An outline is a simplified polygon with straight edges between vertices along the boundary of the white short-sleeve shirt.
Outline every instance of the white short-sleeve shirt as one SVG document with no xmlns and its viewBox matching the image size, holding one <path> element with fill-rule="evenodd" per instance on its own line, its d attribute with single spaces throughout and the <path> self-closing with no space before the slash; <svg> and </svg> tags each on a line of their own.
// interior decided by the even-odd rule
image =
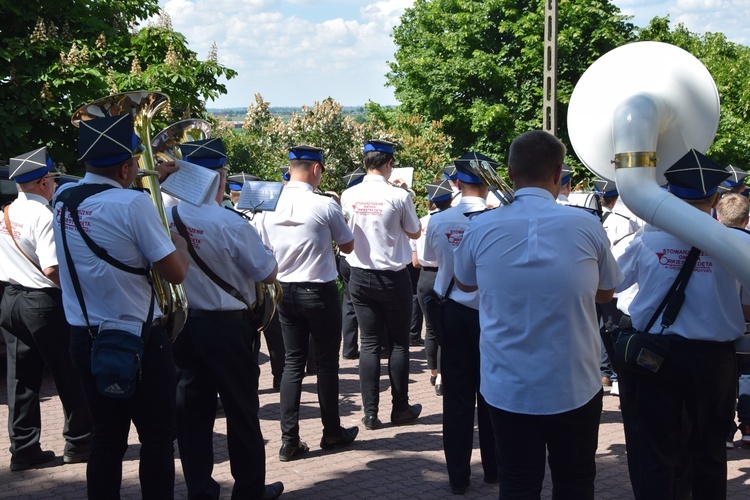
<svg viewBox="0 0 750 500">
<path fill-rule="evenodd" d="M 411 250 L 406 232 L 413 233 L 418 231 L 420 227 L 414 204 L 408 191 L 388 184 L 383 176 L 375 174 L 367 174 L 361 183 L 344 191 L 341 197 L 342 207 L 349 220 L 349 226 L 354 235 L 354 251 L 346 257 L 351 267 L 373 270 L 385 270 L 396 271 L 404 268 L 411 260 Z"/>
<path fill-rule="evenodd" d="M 435 258 L 438 262 L 438 273 L 436 277 L 434 290 L 441 296 L 445 296 L 446 292 L 454 273 L 454 251 L 462 241 L 463 235 L 471 220 L 465 214 L 486 210 L 486 202 L 483 198 L 471 196 L 462 197 L 459 204 L 435 215 L 431 218 L 427 227 L 425 253 L 428 258 Z M 454 286 L 451 290 L 450 299 L 473 309 L 479 309 L 479 297 L 477 292 L 463 292 Z"/>
<path fill-rule="evenodd" d="M 423 267 L 438 267 L 438 263 L 434 255 L 429 260 L 425 256 L 426 230 L 431 216 L 439 212 L 429 213 L 420 219 L 421 227 L 421 234 L 419 238 L 415 240 L 411 239 L 410 244 L 412 251 L 417 253 L 418 263 Z"/>
<path fill-rule="evenodd" d="M 46 199 L 39 195 L 29 193 L 19 192 L 17 199 L 8 207 L 8 214 L 16 241 L 26 255 L 43 270 L 49 268 L 58 266 L 52 226 L 53 216 Z M 0 258 L 2 262 L 4 281 L 33 289 L 58 287 L 31 263 L 18 249 L 5 225 L 4 216 L 0 215 Z"/>
<path fill-rule="evenodd" d="M 220 206 L 213 200 L 210 204 L 200 206 L 184 203 L 178 204 L 178 213 L 190 236 L 190 242 L 199 256 L 212 271 L 240 292 L 250 305 L 255 301 L 255 282 L 265 279 L 273 270 L 276 264 L 272 254 L 263 245 L 257 232 L 241 215 Z M 191 255 L 191 262 L 183 285 L 191 308 L 211 311 L 248 309 L 245 304 L 226 293 L 207 276 L 193 260 Z M 171 230 L 177 232 L 173 219 L 172 209 L 168 209 L 167 216 Z"/>
<path fill-rule="evenodd" d="M 94 242 L 105 249 L 112 257 L 129 266 L 137 268 L 147 268 L 151 263 L 161 260 L 176 250 L 149 196 L 142 192 L 122 188 L 116 181 L 89 172 L 76 184 L 67 184 L 60 188 L 57 195 L 74 186 L 84 184 L 107 184 L 114 187 L 83 200 L 78 210 L 82 226 Z M 66 214 L 66 234 L 68 244 L 82 288 L 85 303 L 91 326 L 97 326 L 103 319 L 117 319 L 143 322 L 147 319 L 151 289 L 145 277 L 119 270 L 93 254 L 79 234 L 68 211 Z M 72 326 L 87 326 L 73 287 L 66 261 L 60 231 L 60 219 L 62 204 L 55 201 L 54 210 L 54 230 L 66 318 Z M 158 306 L 154 306 L 154 319 L 163 316 Z"/>
<path fill-rule="evenodd" d="M 733 274 L 709 254 L 701 253 L 685 290 L 685 300 L 674 323 L 665 330 L 663 334 L 676 334 L 689 339 L 716 341 L 733 341 L 745 333 L 745 325 L 737 282 Z M 675 280 L 691 248 L 689 244 L 651 225 L 646 225 L 642 234 L 633 239 L 618 260 L 625 278 L 619 288 L 625 289 L 637 282 L 639 289 L 628 308 L 634 328 L 643 331 Z M 649 332 L 657 334 L 661 332 L 661 315 Z M 747 241 L 750 246 L 750 235 L 744 234 Z"/>
<path fill-rule="evenodd" d="M 454 254 L 456 278 L 463 284 L 478 287 L 481 331 L 480 342 L 481 391 L 488 403 L 503 410 L 525 414 L 556 414 L 579 408 L 592 399 L 601 388 L 600 365 L 600 339 L 595 304 L 596 291 L 614 289 L 622 279 L 601 223 L 585 211 L 557 204 L 551 193 L 543 189 L 524 188 L 517 190 L 513 204 L 480 215 L 471 222 Z"/>
<path fill-rule="evenodd" d="M 311 185 L 301 181 L 289 181 L 282 191 L 275 211 L 262 213 L 258 220 L 257 227 L 265 244 L 271 248 L 279 266 L 277 279 L 281 282 L 293 283 L 306 282 L 318 282 L 325 283 L 335 280 L 338 274 L 332 245 L 332 241 L 339 245 L 351 242 L 354 237 L 345 220 L 339 205 L 330 197 L 315 193 Z"/>
</svg>

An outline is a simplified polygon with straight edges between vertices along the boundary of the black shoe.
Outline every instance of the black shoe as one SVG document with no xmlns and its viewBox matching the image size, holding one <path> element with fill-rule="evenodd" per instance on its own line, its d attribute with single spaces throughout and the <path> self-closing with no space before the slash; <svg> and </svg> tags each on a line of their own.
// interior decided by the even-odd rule
<svg viewBox="0 0 750 500">
<path fill-rule="evenodd" d="M 437 396 L 443 396 L 443 385 L 441 384 L 436 384 L 435 387 L 435 391 Z"/>
<path fill-rule="evenodd" d="M 458 495 L 464 495 L 468 489 L 469 487 L 469 483 L 466 483 L 466 484 L 458 486 L 454 485 L 450 485 L 451 494 L 452 493 Z"/>
<path fill-rule="evenodd" d="M 485 475 L 483 479 L 483 480 L 486 484 L 490 484 L 494 485 L 499 483 L 499 478 L 496 476 L 489 476 Z"/>
<path fill-rule="evenodd" d="M 10 471 L 23 471 L 51 461 L 55 459 L 55 455 L 54 451 L 49 450 L 45 451 L 41 451 L 31 458 L 23 460 L 24 459 L 19 459 L 11 458 L 10 467 Z"/>
<path fill-rule="evenodd" d="M 402 410 L 393 410 L 391 414 L 391 423 L 397 425 L 407 423 L 416 420 L 419 416 L 422 410 L 422 405 L 418 404 L 414 404 L 406 407 Z"/>
<path fill-rule="evenodd" d="M 263 500 L 274 500 L 278 499 L 284 490 L 284 486 L 282 482 L 276 482 L 265 486 L 265 490 L 263 494 L 260 498 Z"/>
<path fill-rule="evenodd" d="M 360 358 L 360 353 L 358 352 L 356 352 L 352 354 L 348 354 L 341 356 L 345 359 L 350 360 L 356 360 Z"/>
<path fill-rule="evenodd" d="M 424 346 L 424 340 L 421 338 L 412 338 L 410 341 L 409 345 L 412 346 Z"/>
<path fill-rule="evenodd" d="M 77 453 L 65 453 L 63 456 L 63 464 L 71 464 L 84 463 L 88 461 L 89 456 L 89 452 L 81 452 Z"/>
<path fill-rule="evenodd" d="M 437 375 L 431 375 L 429 381 L 430 379 L 430 384 L 433 386 L 435 386 L 437 378 Z"/>
<path fill-rule="evenodd" d="M 283 462 L 288 462 L 295 459 L 305 453 L 309 451 L 309 446 L 305 443 L 300 441 L 298 445 L 288 444 L 283 444 L 279 452 L 279 460 Z"/>
<path fill-rule="evenodd" d="M 367 430 L 375 430 L 379 427 L 381 423 L 378 418 L 376 413 L 371 415 L 365 415 L 361 420 Z"/>
<path fill-rule="evenodd" d="M 339 436 L 333 437 L 328 437 L 324 435 L 321 440 L 320 445 L 321 449 L 325 450 L 329 450 L 346 446 L 353 442 L 358 434 L 359 428 L 355 426 L 354 427 L 346 428 L 341 427 Z"/>
</svg>

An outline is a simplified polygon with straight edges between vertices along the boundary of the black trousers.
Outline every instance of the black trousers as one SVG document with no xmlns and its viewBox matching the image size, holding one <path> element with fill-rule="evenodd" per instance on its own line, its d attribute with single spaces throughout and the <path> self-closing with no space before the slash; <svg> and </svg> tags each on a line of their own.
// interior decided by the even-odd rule
<svg viewBox="0 0 750 500">
<path fill-rule="evenodd" d="M 624 412 L 634 412 L 637 428 L 635 433 L 626 430 L 626 439 L 636 439 L 636 443 L 628 442 L 628 453 L 637 446 L 638 462 L 629 461 L 629 467 L 637 466 L 634 493 L 637 499 L 669 499 L 685 497 L 685 490 L 691 491 L 693 500 L 725 498 L 727 474 L 725 441 L 728 428 L 734 416 L 736 377 L 736 364 L 734 348 L 731 343 L 692 341 L 671 335 L 672 340 L 669 353 L 658 375 L 634 373 L 626 375 L 626 386 L 633 381 L 635 409 L 627 405 L 630 400 L 621 402 Z M 683 484 L 686 475 L 689 482 L 686 488 Z"/>
<path fill-rule="evenodd" d="M 134 396 L 124 399 L 117 399 L 101 395 L 97 390 L 95 380 L 91 372 L 91 353 L 92 339 L 86 328 L 71 327 L 70 349 L 74 365 L 83 383 L 94 426 L 94 434 L 87 469 L 88 498 L 106 500 L 119 499 L 122 476 L 122 461 L 128 446 L 128 438 L 131 422 L 135 425 L 141 445 L 140 453 L 139 474 L 142 498 L 146 500 L 172 499 L 174 495 L 174 454 L 175 422 L 174 418 L 175 372 L 172 347 L 167 334 L 162 326 L 154 325 L 144 347 L 140 378 Z"/>
<path fill-rule="evenodd" d="M 424 298 L 433 291 L 437 270 L 422 268 L 419 275 L 417 286 L 417 295 L 418 303 L 424 319 L 425 329 L 425 336 L 424 340 L 427 365 L 430 370 L 440 369 L 440 347 L 436 338 L 428 317 L 424 312 Z"/>
<path fill-rule="evenodd" d="M 417 289 L 419 278 L 421 274 L 421 268 L 417 268 L 408 263 L 407 268 L 409 271 L 412 288 L 412 307 L 411 312 L 410 335 L 410 340 L 418 340 L 422 338 L 423 315 L 421 307 L 419 306 L 418 291 Z"/>
<path fill-rule="evenodd" d="M 285 355 L 285 348 L 279 320 L 278 310 L 271 320 L 268 327 L 264 330 L 263 334 L 269 354 L 269 362 L 274 383 L 280 383 L 284 371 Z"/>
<path fill-rule="evenodd" d="M 341 311 L 336 282 L 327 283 L 282 283 L 283 297 L 279 307 L 280 321 L 286 349 L 286 363 L 281 385 L 280 401 L 282 440 L 283 444 L 298 444 L 300 439 L 299 434 L 299 412 L 303 380 L 309 353 L 309 338 L 312 334 L 317 370 L 317 390 L 324 435 L 338 436 L 340 432 L 339 403 L 339 350 L 341 342 Z"/>
<path fill-rule="evenodd" d="M 342 323 L 342 338 L 343 342 L 342 355 L 346 357 L 353 357 L 358 354 L 359 350 L 358 341 L 358 321 L 349 290 L 349 282 L 351 271 L 351 267 L 343 256 L 339 261 L 339 274 L 343 283 Z"/>
<path fill-rule="evenodd" d="M 368 415 L 377 415 L 379 408 L 380 355 L 381 337 L 384 333 L 387 344 L 388 357 L 388 370 L 391 387 L 393 410 L 402 410 L 408 407 L 409 347 L 409 329 L 412 305 L 411 282 L 407 268 L 397 271 L 372 271 L 352 267 L 349 287 L 360 328 L 361 350 L 359 370 L 364 413 Z"/>
<path fill-rule="evenodd" d="M 591 400 L 581 407 L 564 413 L 548 415 L 528 415 L 509 412 L 489 406 L 495 438 L 500 474 L 500 485 L 499 496 L 500 500 L 540 498 L 545 471 L 545 458 L 548 458 L 553 487 L 552 498 L 556 500 L 593 500 L 596 469 L 595 456 L 598 443 L 598 431 L 602 408 L 603 391 L 601 389 Z"/>
<path fill-rule="evenodd" d="M 217 403 L 216 393 L 220 395 L 227 422 L 227 441 L 231 472 L 235 481 L 232 492 L 232 499 L 258 498 L 262 495 L 265 485 L 265 448 L 258 415 L 259 408 L 258 387 L 260 370 L 258 364 L 259 336 L 248 317 L 225 319 L 217 312 L 215 318 L 189 317 L 186 325 L 174 344 L 175 362 L 177 366 L 177 384 L 176 407 L 178 439 L 181 460 L 189 498 L 218 499 L 220 486 L 211 476 L 214 461 L 213 448 L 213 433 Z"/>
<path fill-rule="evenodd" d="M 45 366 L 49 368 L 62 404 L 65 417 L 63 429 L 63 435 L 66 441 L 64 454 L 87 453 L 90 449 L 93 426 L 80 379 L 75 373 L 70 355 L 69 342 L 69 327 L 65 319 L 62 303 L 61 290 L 53 288 L 33 291 L 8 286 L 1 303 L 0 323 L 6 344 L 7 358 L 8 426 L 10 434 L 10 451 L 14 458 L 21 460 L 33 457 L 41 452 L 40 440 L 41 422 L 39 395 Z"/>
<path fill-rule="evenodd" d="M 498 465 L 495 455 L 495 441 L 488 406 L 480 392 L 480 373 L 479 342 L 480 328 L 478 311 L 448 299 L 443 310 L 443 320 L 445 336 L 441 352 L 441 367 L 443 379 L 443 443 L 450 484 L 457 487 L 468 485 L 471 472 L 470 466 L 473 444 L 475 405 L 477 409 L 480 452 L 485 479 L 493 481 L 498 479 Z"/>
</svg>

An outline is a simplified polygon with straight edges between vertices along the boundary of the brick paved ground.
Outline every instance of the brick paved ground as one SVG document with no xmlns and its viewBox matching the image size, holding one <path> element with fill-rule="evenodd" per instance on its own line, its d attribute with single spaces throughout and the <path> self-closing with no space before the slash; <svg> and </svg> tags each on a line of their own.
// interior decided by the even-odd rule
<svg viewBox="0 0 750 500">
<path fill-rule="evenodd" d="M 303 459 L 287 463 L 278 462 L 277 455 L 280 444 L 278 393 L 271 391 L 271 378 L 266 356 L 262 353 L 261 402 L 260 416 L 266 441 L 267 482 L 284 481 L 286 499 L 384 498 L 393 499 L 410 498 L 419 499 L 456 498 L 448 491 L 441 438 L 441 420 L 442 402 L 429 384 L 423 349 L 412 348 L 410 400 L 425 406 L 421 417 L 415 425 L 397 427 L 387 424 L 374 432 L 361 429 L 359 437 L 350 448 L 331 452 L 322 451 L 318 445 L 321 433 L 313 376 L 306 378 L 303 389 L 301 417 L 301 436 L 312 449 Z M 63 440 L 61 436 L 62 410 L 48 376 L 43 391 L 43 446 L 56 452 L 59 457 L 49 467 L 16 473 L 9 472 L 8 438 L 6 432 L 0 432 L 0 499 L 85 499 L 85 464 L 62 465 Z M 596 497 L 602 499 L 632 499 L 627 475 L 623 435 L 617 398 L 605 395 L 597 460 Z M 341 405 L 342 425 L 359 425 L 361 409 L 356 361 L 341 360 Z M 750 498 L 750 448 L 739 448 L 729 452 L 729 499 Z M 222 498 L 229 498 L 232 483 L 225 440 L 226 420 L 219 414 L 215 431 L 215 478 L 222 484 Z M 139 498 L 138 475 L 138 446 L 134 428 L 123 468 L 123 498 Z M 472 482 L 466 498 L 497 498 L 497 487 L 483 484 L 478 448 L 475 441 Z M 387 388 L 387 371 L 382 369 L 381 419 L 389 420 L 390 398 Z M 5 371 L 3 366 L 0 393 L 0 420 L 7 420 Z M 176 498 L 185 498 L 186 492 L 179 461 L 177 460 Z M 550 484 L 547 478 L 542 498 L 550 498 Z"/>
</svg>

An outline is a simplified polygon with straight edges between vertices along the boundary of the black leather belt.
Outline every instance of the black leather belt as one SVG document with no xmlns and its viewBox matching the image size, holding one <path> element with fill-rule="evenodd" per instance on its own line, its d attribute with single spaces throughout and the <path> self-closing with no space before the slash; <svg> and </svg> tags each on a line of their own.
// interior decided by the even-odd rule
<svg viewBox="0 0 750 500">
<path fill-rule="evenodd" d="M 39 292 L 48 294 L 53 293 L 61 293 L 61 289 L 55 287 L 51 287 L 35 288 L 27 287 L 17 284 L 7 284 L 11 287 L 17 290 L 27 292 Z"/>
<path fill-rule="evenodd" d="M 320 290 L 328 288 L 334 288 L 337 286 L 335 281 L 331 281 L 329 282 L 280 282 L 282 289 L 296 290 L 297 289 L 316 290 Z"/>
<path fill-rule="evenodd" d="M 422 267 L 422 270 L 426 271 L 437 272 L 438 272 L 438 267 Z"/>
<path fill-rule="evenodd" d="M 228 320 L 237 320 L 247 318 L 247 310 L 203 310 L 190 308 L 187 315 L 191 318 Z"/>
</svg>

